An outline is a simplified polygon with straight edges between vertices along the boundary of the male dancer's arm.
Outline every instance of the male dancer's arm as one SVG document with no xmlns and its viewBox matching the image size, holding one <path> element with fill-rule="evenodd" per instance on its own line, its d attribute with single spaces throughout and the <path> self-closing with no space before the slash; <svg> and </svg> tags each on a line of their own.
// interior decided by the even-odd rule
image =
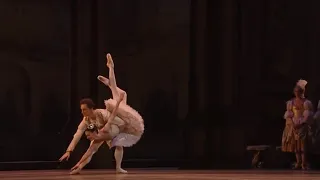
<svg viewBox="0 0 320 180">
<path fill-rule="evenodd" d="M 83 119 L 79 125 L 77 130 L 73 137 L 73 138 L 67 149 L 67 151 L 71 151 L 71 152 L 73 151 L 80 140 L 85 131 L 87 127 L 85 120 L 85 118 L 83 118 Z"/>
<path fill-rule="evenodd" d="M 79 125 L 77 130 L 73 137 L 73 138 L 68 147 L 65 154 L 59 159 L 59 161 L 68 160 L 71 152 L 73 152 L 73 151 L 81 138 L 85 131 L 87 126 L 86 127 L 85 118 L 83 118 L 83 119 Z"/>
</svg>

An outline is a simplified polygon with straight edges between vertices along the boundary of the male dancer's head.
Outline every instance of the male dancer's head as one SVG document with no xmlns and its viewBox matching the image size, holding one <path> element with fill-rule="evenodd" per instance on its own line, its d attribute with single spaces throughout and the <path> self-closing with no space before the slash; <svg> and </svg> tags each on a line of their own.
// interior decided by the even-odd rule
<svg viewBox="0 0 320 180">
<path fill-rule="evenodd" d="M 94 115 L 94 111 L 95 105 L 92 99 L 88 98 L 83 98 L 85 99 L 80 100 L 80 107 L 83 117 L 86 118 L 86 119 L 91 117 L 91 119 Z M 91 133 L 96 132 L 97 132 L 97 128 L 94 124 L 90 124 L 87 128 L 85 132 L 85 135 L 88 137 Z"/>
<path fill-rule="evenodd" d="M 80 103 L 80 107 L 82 115 L 86 118 L 91 117 L 94 115 L 94 111 L 95 105 L 92 99 L 88 98 L 85 98 L 81 100 Z"/>
</svg>

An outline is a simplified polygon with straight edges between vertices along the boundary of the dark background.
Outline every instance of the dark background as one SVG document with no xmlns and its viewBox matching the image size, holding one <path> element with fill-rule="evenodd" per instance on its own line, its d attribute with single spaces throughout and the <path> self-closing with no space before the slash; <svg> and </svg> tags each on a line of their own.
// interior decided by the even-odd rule
<svg viewBox="0 0 320 180">
<path fill-rule="evenodd" d="M 1 86 L 0 90 L 1 138 L 0 153 L 5 155 L 0 157 L 0 162 L 15 161 L 56 161 L 64 152 L 81 119 L 78 101 L 84 97 L 91 97 L 100 108 L 104 107 L 103 100 L 111 97 L 110 90 L 98 82 L 96 78 L 99 74 L 108 75 L 105 65 L 105 53 L 109 52 L 113 55 L 118 86 L 127 91 L 129 104 L 140 112 L 145 119 L 146 131 L 142 140 L 135 147 L 125 149 L 125 159 L 190 160 L 196 166 L 201 164 L 207 167 L 243 167 L 248 159 L 245 150 L 246 145 L 259 144 L 280 145 L 284 122 L 282 118 L 285 108 L 285 102 L 290 98 L 296 81 L 301 78 L 308 80 L 307 95 L 315 104 L 320 97 L 318 92 L 320 88 L 318 78 L 320 39 L 319 12 L 320 0 L 301 1 L 293 0 L 139 0 L 132 1 L 120 0 L 0 0 L 0 7 L 0 70 Z M 77 161 L 89 143 L 84 138 L 73 156 L 73 161 Z M 96 156 L 106 162 L 112 158 L 111 151 L 101 149 Z"/>
</svg>

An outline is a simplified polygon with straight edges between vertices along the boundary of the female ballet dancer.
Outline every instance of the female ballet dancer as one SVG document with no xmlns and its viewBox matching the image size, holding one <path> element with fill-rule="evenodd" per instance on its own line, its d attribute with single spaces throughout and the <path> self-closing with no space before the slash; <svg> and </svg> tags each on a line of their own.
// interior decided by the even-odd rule
<svg viewBox="0 0 320 180">
<path fill-rule="evenodd" d="M 114 98 L 109 100 L 105 101 L 106 107 L 106 112 L 116 112 L 116 119 L 110 116 L 108 121 L 103 128 L 99 130 L 99 135 L 103 135 L 103 140 L 98 139 L 94 140 L 95 137 L 99 137 L 96 132 L 88 131 L 87 135 L 88 139 L 92 140 L 92 143 L 87 151 L 83 156 L 79 162 L 72 168 L 71 174 L 77 174 L 91 158 L 93 154 L 97 151 L 100 145 L 105 141 L 111 141 L 110 147 L 118 146 L 125 147 L 129 147 L 137 143 L 140 139 L 144 131 L 144 125 L 142 117 L 136 111 L 126 104 L 127 94 L 123 91 L 118 91 L 114 71 L 114 64 L 111 55 L 107 53 L 107 65 L 109 69 L 109 80 L 102 76 L 98 76 L 98 79 L 106 85 L 110 87 L 112 94 Z M 120 104 L 118 111 L 117 109 L 118 103 L 115 99 L 119 99 L 120 94 L 124 97 Z"/>
<path fill-rule="evenodd" d="M 84 117 L 80 124 L 76 133 L 75 134 L 73 139 L 70 144 L 65 153 L 59 160 L 61 161 L 68 160 L 72 152 L 84 133 L 84 131 L 87 135 L 90 131 L 86 131 L 89 125 L 93 125 L 97 128 L 102 128 L 104 124 L 108 121 L 108 119 L 110 112 L 108 112 L 104 109 L 94 109 L 94 102 L 90 99 L 84 99 L 80 101 L 81 110 Z M 123 151 L 124 151 L 122 146 L 111 146 L 111 141 L 106 141 L 110 148 L 115 147 L 114 155 L 116 163 L 116 173 L 126 173 L 128 172 L 121 167 L 123 156 Z M 110 85 L 109 79 L 102 76 L 98 76 L 98 79 L 112 90 L 113 99 L 118 98 L 119 94 L 123 94 L 123 100 L 120 102 L 126 104 L 127 102 L 127 96 L 126 92 L 121 89 L 117 87 L 112 89 Z M 71 174 L 78 174 L 83 167 L 91 161 L 91 157 L 86 159 L 79 167 L 79 169 L 75 171 L 71 171 Z M 96 151 L 104 143 L 100 143 L 98 146 L 96 143 Z M 114 77 L 113 69 L 110 69 L 110 74 Z M 117 120 L 120 117 L 116 117 Z M 92 146 L 92 141 L 91 144 Z"/>
</svg>

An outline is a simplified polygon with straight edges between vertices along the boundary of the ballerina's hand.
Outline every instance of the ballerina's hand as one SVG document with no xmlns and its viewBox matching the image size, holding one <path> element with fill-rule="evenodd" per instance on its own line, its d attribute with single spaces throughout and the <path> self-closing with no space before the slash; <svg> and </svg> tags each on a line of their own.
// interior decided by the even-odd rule
<svg viewBox="0 0 320 180">
<path fill-rule="evenodd" d="M 114 63 L 112 57 L 110 53 L 109 52 L 106 56 L 107 60 L 107 67 L 110 68 L 114 68 Z"/>
<path fill-rule="evenodd" d="M 103 76 L 100 75 L 96 78 L 104 84 L 108 86 L 111 85 L 109 83 L 109 79 Z"/>
<path fill-rule="evenodd" d="M 73 171 L 79 168 L 79 164 L 76 164 L 75 166 L 71 168 L 71 171 Z"/>
</svg>

